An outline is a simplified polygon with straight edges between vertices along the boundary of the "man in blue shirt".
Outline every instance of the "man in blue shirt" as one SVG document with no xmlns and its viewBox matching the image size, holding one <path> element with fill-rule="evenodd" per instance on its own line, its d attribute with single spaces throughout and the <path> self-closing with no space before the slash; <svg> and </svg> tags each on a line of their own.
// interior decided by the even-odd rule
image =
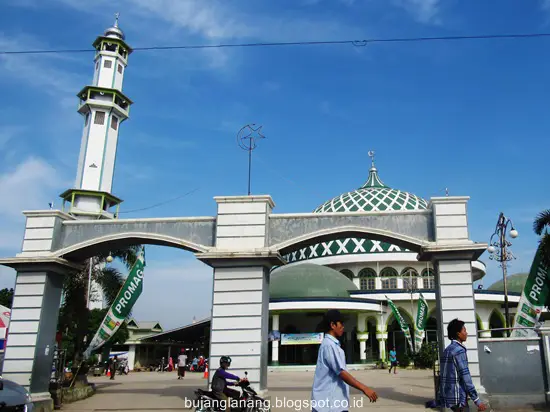
<svg viewBox="0 0 550 412">
<path fill-rule="evenodd" d="M 479 411 L 486 411 L 486 406 L 481 402 L 471 378 L 468 366 L 467 349 L 463 344 L 468 337 L 464 322 L 454 318 L 448 325 L 448 337 L 452 342 L 445 350 L 441 359 L 440 372 L 440 397 L 442 406 L 450 409 L 454 411 L 461 411 L 468 410 L 467 401 L 468 395 L 476 405 Z"/>
<path fill-rule="evenodd" d="M 326 314 L 323 321 L 325 333 L 324 338 L 320 346 L 319 350 L 312 391 L 312 409 L 316 412 L 343 412 L 349 410 L 349 385 L 361 391 L 369 398 L 371 402 L 376 402 L 378 397 L 374 391 L 355 379 L 347 370 L 344 351 L 342 349 L 338 339 L 344 334 L 344 327 L 343 318 L 338 310 L 329 310 Z"/>
<path fill-rule="evenodd" d="M 389 359 L 390 363 L 389 373 L 391 373 L 392 367 L 394 370 L 394 374 L 398 373 L 397 372 L 397 366 L 398 364 L 397 359 L 397 355 L 395 349 L 392 347 L 390 347 L 389 355 Z"/>
</svg>

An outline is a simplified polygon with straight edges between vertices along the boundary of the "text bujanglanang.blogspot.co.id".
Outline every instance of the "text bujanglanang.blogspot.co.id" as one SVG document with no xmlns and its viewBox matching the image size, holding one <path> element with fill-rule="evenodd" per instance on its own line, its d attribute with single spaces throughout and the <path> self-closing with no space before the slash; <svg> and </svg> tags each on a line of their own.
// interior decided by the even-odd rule
<svg viewBox="0 0 550 412">
<path fill-rule="evenodd" d="M 353 398 L 350 402 L 343 400 L 333 400 L 327 399 L 314 401 L 310 399 L 288 399 L 285 397 L 276 397 L 272 399 L 261 400 L 259 399 L 237 400 L 232 399 L 226 400 L 209 400 L 185 399 L 185 408 L 194 409 L 198 411 L 215 410 L 227 410 L 228 407 L 232 409 L 237 408 L 244 410 L 248 410 L 269 411 L 273 408 L 279 408 L 292 409 L 296 411 L 309 411 L 313 409 L 321 409 L 330 408 L 348 410 L 351 408 L 362 408 L 364 405 L 364 397 Z"/>
</svg>

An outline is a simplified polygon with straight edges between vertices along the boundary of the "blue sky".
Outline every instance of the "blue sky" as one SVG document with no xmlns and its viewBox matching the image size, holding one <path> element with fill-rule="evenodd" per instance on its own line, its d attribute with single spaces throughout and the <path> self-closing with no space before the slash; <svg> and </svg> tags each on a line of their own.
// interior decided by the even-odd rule
<svg viewBox="0 0 550 412">
<path fill-rule="evenodd" d="M 123 91 L 135 101 L 129 122 L 122 124 L 113 193 L 125 200 L 122 211 L 143 208 L 196 189 L 192 195 L 164 206 L 122 217 L 215 215 L 213 196 L 246 194 L 247 156 L 236 144 L 236 132 L 247 123 L 263 124 L 265 137 L 254 154 L 252 190 L 256 194 L 271 193 L 278 212 L 308 212 L 331 197 L 360 186 L 369 174 L 368 150 L 375 150 L 381 177 L 386 184 L 428 198 L 445 194 L 471 196 L 469 211 L 471 238 L 487 242 L 501 210 L 512 218 L 521 234 L 512 247 L 518 259 L 511 264 L 511 273 L 528 270 L 538 241 L 530 226 L 537 212 L 550 206 L 547 159 L 550 118 L 548 112 L 550 57 L 547 52 L 550 39 L 514 40 L 500 40 L 375 44 L 364 47 L 342 46 L 316 46 L 135 52 L 130 58 Z M 0 0 L 0 50 L 90 48 L 94 38 L 113 23 L 113 14 L 118 11 L 130 46 L 325 40 L 536 32 L 550 31 L 550 1 L 404 0 L 282 0 L 276 1 L 208 0 L 95 0 Z M 24 222 L 21 210 L 44 208 L 53 199 L 59 207 L 58 194 L 74 184 L 83 119 L 76 113 L 76 93 L 93 79 L 93 53 L 44 55 L 0 55 L 0 87 L 3 97 L 0 111 L 0 256 L 14 255 L 20 249 Z M 134 311 L 139 320 L 159 320 L 169 328 L 208 315 L 211 296 L 211 271 L 185 252 L 151 246 L 147 251 L 148 263 L 144 292 Z M 489 285 L 500 277 L 500 269 L 491 261 L 484 284 Z M 13 285 L 14 275 L 9 269 L 1 268 L 0 287 Z"/>
</svg>

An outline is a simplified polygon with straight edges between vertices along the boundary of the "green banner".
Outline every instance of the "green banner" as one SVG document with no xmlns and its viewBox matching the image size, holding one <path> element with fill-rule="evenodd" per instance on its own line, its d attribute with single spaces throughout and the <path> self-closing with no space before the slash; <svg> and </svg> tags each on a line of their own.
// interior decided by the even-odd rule
<svg viewBox="0 0 550 412">
<path fill-rule="evenodd" d="M 414 349 L 412 343 L 411 335 L 409 326 L 408 325 L 393 302 L 386 296 L 387 302 L 391 309 L 394 316 L 399 324 L 402 331 L 403 331 L 409 345 L 414 352 Z"/>
<path fill-rule="evenodd" d="M 139 252 L 137 259 L 124 283 L 89 346 L 84 354 L 85 358 L 89 357 L 93 351 L 101 347 L 113 336 L 130 313 L 133 306 L 142 292 L 145 261 L 144 252 L 144 247 Z"/>
<path fill-rule="evenodd" d="M 549 274 L 549 267 L 543 262 L 541 246 L 539 246 L 536 253 L 518 305 L 518 307 L 514 322 L 514 326 L 521 327 L 535 327 L 538 322 L 545 305 L 546 300 L 550 290 L 548 278 Z M 533 329 L 514 329 L 510 337 L 537 337 L 538 335 Z"/>
<path fill-rule="evenodd" d="M 416 321 L 415 336 L 415 348 L 416 352 L 419 352 L 423 342 L 425 334 L 425 329 L 428 317 L 428 305 L 422 293 L 420 293 L 418 304 Z"/>
</svg>

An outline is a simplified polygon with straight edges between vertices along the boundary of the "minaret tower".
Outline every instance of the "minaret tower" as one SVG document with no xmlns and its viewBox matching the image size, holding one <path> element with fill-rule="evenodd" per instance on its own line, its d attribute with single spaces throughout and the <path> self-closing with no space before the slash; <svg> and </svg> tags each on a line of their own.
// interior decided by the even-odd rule
<svg viewBox="0 0 550 412">
<path fill-rule="evenodd" d="M 128 58 L 132 50 L 125 41 L 125 35 L 119 27 L 117 12 L 115 23 L 96 39 L 93 45 L 96 50 L 94 59 L 95 67 L 92 85 L 84 87 L 77 95 L 80 100 L 78 111 L 84 117 L 84 124 L 75 187 L 63 193 L 64 205 L 63 210 L 80 218 L 112 218 L 117 216 L 111 209 L 118 206 L 122 201 L 111 194 L 120 126 L 129 116 L 129 109 L 132 101 L 121 92 Z M 70 207 L 65 207 L 68 202 Z"/>
</svg>

